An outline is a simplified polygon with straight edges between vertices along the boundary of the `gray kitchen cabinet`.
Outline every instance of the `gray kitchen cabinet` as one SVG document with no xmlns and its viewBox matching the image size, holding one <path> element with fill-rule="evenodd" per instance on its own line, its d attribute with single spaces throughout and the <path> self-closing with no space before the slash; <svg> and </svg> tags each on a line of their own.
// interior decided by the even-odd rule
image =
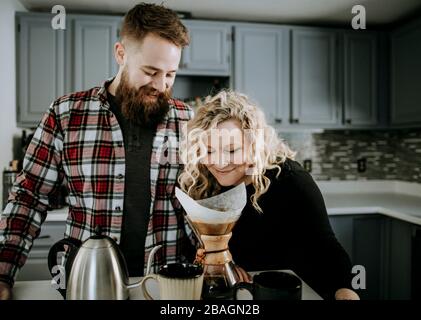
<svg viewBox="0 0 421 320">
<path fill-rule="evenodd" d="M 419 276 L 420 272 L 413 272 L 413 242 L 416 226 L 400 220 L 377 214 L 371 214 L 359 215 L 351 214 L 349 215 L 330 215 L 329 220 L 336 237 L 349 255 L 353 264 L 363 266 L 366 271 L 366 289 L 356 290 L 361 298 L 367 300 L 394 299 L 413 299 L 414 276 Z"/>
<path fill-rule="evenodd" d="M 366 214 L 368 215 L 342 215 L 328 216 L 333 230 L 338 240 L 347 252 L 353 265 L 360 265 L 365 268 L 366 276 L 366 288 L 357 290 L 356 291 L 362 299 L 369 300 L 385 299 L 386 295 L 386 277 L 387 268 L 386 264 L 387 260 L 385 256 L 386 252 L 387 239 L 386 226 L 386 218 L 380 215 Z"/>
<path fill-rule="evenodd" d="M 121 17 L 106 17 L 74 16 L 72 18 L 74 37 L 73 53 L 74 59 L 74 64 L 73 68 L 74 72 L 74 81 L 73 90 L 78 91 L 86 90 L 95 86 L 101 85 L 103 81 L 113 76 L 117 73 L 117 64 L 114 57 L 113 50 L 115 42 L 118 40 L 118 33 Z"/>
<path fill-rule="evenodd" d="M 178 72 L 179 75 L 200 75 L 231 76 L 231 39 L 232 37 L 231 24 L 217 22 L 184 20 L 183 22 L 189 31 L 190 39 L 190 45 L 184 48 Z"/>
<path fill-rule="evenodd" d="M 265 26 L 235 26 L 235 53 L 234 84 L 235 90 L 246 94 L 262 108 L 269 124 L 279 124 L 288 122 L 289 118 L 289 93 L 290 89 L 289 82 L 289 34 L 287 29 L 281 27 Z"/>
<path fill-rule="evenodd" d="M 353 215 L 329 215 L 329 219 L 332 229 L 334 232 L 337 239 L 342 246 L 348 254 L 352 262 L 353 260 L 353 235 L 354 237 L 353 230 Z"/>
<path fill-rule="evenodd" d="M 33 246 L 30 252 L 27 260 L 25 264 L 19 272 L 16 281 L 50 280 L 51 276 L 48 267 L 48 253 L 51 246 L 64 237 L 65 227 L 65 221 L 46 221 L 41 227 L 41 232 L 38 238 L 34 240 Z"/>
<path fill-rule="evenodd" d="M 374 300 L 387 299 L 387 282 L 388 262 L 387 258 L 388 250 L 387 246 L 388 244 L 386 224 L 386 218 L 381 215 L 362 215 L 354 217 L 353 226 L 353 231 L 354 235 L 353 242 L 353 264 L 363 266 L 366 271 L 366 289 L 357 290 L 361 298 L 365 300 Z"/>
<path fill-rule="evenodd" d="M 410 223 L 396 219 L 389 219 L 389 238 L 388 275 L 389 273 L 387 286 L 388 299 L 392 299 L 407 300 L 412 298 L 412 284 L 414 281 L 412 271 L 419 276 L 420 272 L 419 270 L 412 270 L 412 252 L 413 248 L 412 243 L 416 229 L 416 227 Z"/>
<path fill-rule="evenodd" d="M 327 126 L 333 126 L 338 125 L 340 121 L 339 94 L 338 53 L 337 55 L 338 39 L 338 35 L 336 31 L 332 30 L 312 28 L 300 28 L 298 27 L 291 30 L 291 38 L 292 46 L 291 50 L 292 70 L 291 74 L 292 92 L 292 107 L 291 122 L 297 124 Z"/>
<path fill-rule="evenodd" d="M 421 124 L 421 58 L 421 19 L 418 19 L 392 32 L 391 39 L 391 125 L 412 125 Z"/>
<path fill-rule="evenodd" d="M 16 26 L 17 78 L 17 125 L 20 127 L 35 127 L 39 122 L 50 105 L 55 98 L 65 93 L 65 45 L 68 34 L 66 30 L 54 30 L 51 26 L 51 14 L 30 14 L 18 13 L 16 16 Z"/>
<path fill-rule="evenodd" d="M 51 21 L 54 15 L 45 13 L 16 13 L 17 57 L 17 123 L 19 127 L 36 127 L 45 112 L 55 99 L 69 92 L 85 90 L 101 85 L 103 81 L 117 73 L 117 66 L 113 53 L 113 47 L 118 38 L 118 33 L 121 17 L 117 16 L 75 15 L 70 14 L 66 16 L 66 29 L 60 29 L 54 30 L 51 25 Z"/>
<path fill-rule="evenodd" d="M 344 80 L 343 94 L 344 100 L 344 121 L 345 125 L 376 125 L 378 121 L 377 86 L 377 81 L 378 77 L 377 70 L 377 34 L 366 32 L 357 31 L 345 33 L 343 38 Z"/>
</svg>

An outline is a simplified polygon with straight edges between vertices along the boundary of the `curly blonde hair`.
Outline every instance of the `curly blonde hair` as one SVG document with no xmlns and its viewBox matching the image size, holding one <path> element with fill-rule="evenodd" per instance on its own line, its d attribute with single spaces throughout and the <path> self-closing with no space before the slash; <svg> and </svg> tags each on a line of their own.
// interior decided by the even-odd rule
<svg viewBox="0 0 421 320">
<path fill-rule="evenodd" d="M 288 158 L 294 159 L 295 154 L 284 141 L 279 138 L 274 128 L 268 125 L 262 110 L 245 95 L 231 90 L 223 90 L 212 97 L 207 97 L 203 105 L 197 109 L 195 116 L 186 125 L 180 145 L 180 158 L 184 164 L 184 168 L 178 179 L 181 189 L 194 199 L 203 199 L 220 193 L 221 187 L 217 181 L 202 162 L 209 155 L 206 140 L 211 129 L 215 129 L 217 125 L 227 120 L 237 120 L 240 124 L 243 132 L 247 130 L 250 149 L 248 157 L 253 167 L 252 183 L 256 191 L 250 199 L 254 208 L 259 212 L 263 212 L 257 201 L 268 189 L 271 181 L 265 175 L 266 170 L 278 168 L 277 178 L 281 171 L 280 165 Z M 257 134 L 259 128 L 262 134 Z"/>
</svg>

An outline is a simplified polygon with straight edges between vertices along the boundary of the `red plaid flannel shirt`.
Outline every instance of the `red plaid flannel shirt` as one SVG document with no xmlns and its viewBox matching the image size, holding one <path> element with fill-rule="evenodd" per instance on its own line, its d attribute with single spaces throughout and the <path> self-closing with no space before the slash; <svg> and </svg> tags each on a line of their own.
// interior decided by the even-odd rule
<svg viewBox="0 0 421 320">
<path fill-rule="evenodd" d="M 39 234 L 41 226 L 46 217 L 49 208 L 48 195 L 54 192 L 65 180 L 69 194 L 69 209 L 64 236 L 84 240 L 94 234 L 95 227 L 100 225 L 104 233 L 119 242 L 122 224 L 124 194 L 125 154 L 122 132 L 116 118 L 109 109 L 105 88 L 109 81 L 102 86 L 60 97 L 54 101 L 42 119 L 26 152 L 22 171 L 14 184 L 6 207 L 0 218 L 0 277 L 14 281 L 18 271 L 24 264 L 34 241 Z M 168 262 L 183 261 L 184 244 L 194 244 L 191 230 L 184 220 L 181 207 L 176 199 L 174 190 L 176 179 L 182 168 L 179 159 L 179 143 L 183 126 L 193 115 L 192 109 L 180 101 L 170 99 L 170 109 L 165 118 L 158 126 L 153 142 L 153 149 L 151 159 L 151 199 L 150 216 L 145 247 L 145 261 L 154 245 L 165 244 L 164 248 L 157 252 L 152 270 L 156 271 L 158 266 Z"/>
</svg>

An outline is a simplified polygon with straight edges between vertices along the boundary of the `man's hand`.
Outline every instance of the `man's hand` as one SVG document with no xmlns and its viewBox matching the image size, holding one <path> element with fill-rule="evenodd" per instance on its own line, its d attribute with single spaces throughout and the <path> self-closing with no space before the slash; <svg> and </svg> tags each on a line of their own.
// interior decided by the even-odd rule
<svg viewBox="0 0 421 320">
<path fill-rule="evenodd" d="M 338 289 L 335 294 L 335 299 L 338 300 L 360 300 L 360 299 L 357 293 L 352 290 L 345 288 L 340 288 L 342 289 Z"/>
<path fill-rule="evenodd" d="M 0 300 L 11 300 L 12 298 L 12 288 L 5 282 L 0 281 Z"/>
</svg>

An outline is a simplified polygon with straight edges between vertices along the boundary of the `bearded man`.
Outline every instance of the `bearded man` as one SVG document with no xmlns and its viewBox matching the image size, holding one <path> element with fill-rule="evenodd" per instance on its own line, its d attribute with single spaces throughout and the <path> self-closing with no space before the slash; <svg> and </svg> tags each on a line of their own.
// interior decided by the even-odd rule
<svg viewBox="0 0 421 320">
<path fill-rule="evenodd" d="M 162 6 L 143 3 L 134 7 L 126 14 L 122 24 L 120 39 L 114 46 L 115 58 L 119 66 L 118 74 L 99 87 L 63 96 L 54 101 L 42 119 L 27 150 L 23 169 L 13 187 L 6 207 L 0 218 L 0 299 L 11 298 L 11 290 L 18 272 L 23 265 L 46 217 L 49 206 L 48 198 L 64 183 L 68 190 L 69 209 L 64 237 L 82 242 L 99 231 L 117 241 L 128 266 L 129 276 L 143 276 L 150 250 L 157 245 L 164 245 L 154 257 L 153 272 L 165 263 L 192 261 L 195 253 L 193 237 L 173 193 L 177 176 L 182 169 L 178 156 L 178 144 L 182 127 L 192 116 L 192 110 L 182 102 L 171 98 L 171 92 L 180 60 L 182 49 L 189 44 L 188 32 L 176 13 Z"/>
</svg>

